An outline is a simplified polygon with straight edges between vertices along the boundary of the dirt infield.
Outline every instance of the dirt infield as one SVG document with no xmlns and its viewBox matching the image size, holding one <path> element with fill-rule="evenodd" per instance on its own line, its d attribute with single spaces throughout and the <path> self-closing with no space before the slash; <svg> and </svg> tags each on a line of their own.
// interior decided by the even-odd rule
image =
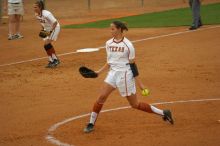
<svg viewBox="0 0 220 146">
<path fill-rule="evenodd" d="M 44 68 L 47 63 L 47 59 L 30 62 L 14 65 L 0 67 L 0 123 L 1 127 L 0 132 L 0 146 L 54 146 L 44 138 L 48 135 L 48 129 L 56 123 L 75 116 L 85 114 L 90 112 L 106 74 L 105 73 L 95 80 L 82 78 L 78 72 L 79 66 L 86 65 L 92 68 L 97 69 L 105 63 L 105 52 L 103 48 L 101 51 L 92 53 L 79 53 L 60 57 L 61 61 L 61 65 L 57 68 L 52 70 Z M 135 43 L 137 62 L 140 72 L 140 77 L 151 91 L 150 97 L 141 97 L 139 89 L 138 94 L 140 101 L 152 103 L 167 101 L 172 101 L 204 99 L 220 99 L 220 63 L 219 56 L 220 52 L 219 48 L 220 44 L 220 27 L 206 29 L 212 26 L 204 26 L 198 31 L 148 40 Z M 181 103 L 162 105 L 157 105 L 162 109 L 168 108 L 173 111 L 175 122 L 174 126 L 165 123 L 159 118 L 153 115 L 131 109 L 120 110 L 101 114 L 97 122 L 96 129 L 93 133 L 87 135 L 82 131 L 89 117 L 87 117 L 76 120 L 63 125 L 54 131 L 53 136 L 65 143 L 78 146 L 108 146 L 112 145 L 117 146 L 174 146 L 178 145 L 183 146 L 187 145 L 192 146 L 219 146 L 220 125 L 218 121 L 220 118 L 220 101 L 216 101 L 210 101 Z M 30 15 L 31 9 L 28 9 L 28 14 L 24 19 L 22 30 L 25 38 L 21 40 L 11 41 L 7 41 L 7 25 L 0 25 L 0 45 L 1 49 L 0 58 L 0 65 L 46 56 L 42 46 L 43 42 L 37 35 L 39 31 L 39 25 Z M 105 41 L 110 38 L 110 33 L 108 29 L 75 29 L 71 30 L 63 29 L 59 38 L 55 45 L 58 54 L 75 51 L 80 48 L 104 46 Z M 177 27 L 179 28 L 130 29 L 126 36 L 131 40 L 135 40 L 179 32 L 187 31 L 187 27 Z M 127 101 L 119 96 L 116 90 L 109 98 L 103 109 L 109 109 L 126 106 L 128 105 Z M 96 9 L 89 14 L 81 18 L 74 17 L 67 19 L 63 14 L 59 14 L 59 18 L 64 21 L 71 22 L 82 22 L 94 20 Z M 102 19 L 110 16 L 97 14 L 97 19 Z M 185 5 L 180 4 L 175 4 L 177 8 Z M 159 6 L 152 4 L 152 10 Z M 26 4 L 31 7 L 31 3 Z M 126 14 L 122 10 L 121 14 Z M 94 18 L 90 19 L 91 14 Z M 115 9 L 109 8 L 110 11 Z"/>
</svg>

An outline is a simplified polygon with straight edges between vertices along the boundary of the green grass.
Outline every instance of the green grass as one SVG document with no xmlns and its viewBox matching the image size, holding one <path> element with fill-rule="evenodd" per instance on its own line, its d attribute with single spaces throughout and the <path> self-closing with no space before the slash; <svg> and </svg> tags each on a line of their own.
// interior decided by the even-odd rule
<svg viewBox="0 0 220 146">
<path fill-rule="evenodd" d="M 109 27 L 109 24 L 114 20 L 120 20 L 127 23 L 130 28 L 136 28 L 157 27 L 161 27 L 182 26 L 190 25 L 192 21 L 192 17 L 191 10 L 188 8 L 179 8 L 181 9 L 177 9 L 159 12 L 151 13 L 147 13 L 139 15 L 132 16 L 113 19 L 104 20 L 93 22 L 83 24 L 79 24 L 69 25 L 63 26 L 63 28 L 104 28 Z M 213 4 L 203 5 L 201 9 L 201 15 L 203 24 L 220 24 L 220 3 L 217 3 Z"/>
</svg>

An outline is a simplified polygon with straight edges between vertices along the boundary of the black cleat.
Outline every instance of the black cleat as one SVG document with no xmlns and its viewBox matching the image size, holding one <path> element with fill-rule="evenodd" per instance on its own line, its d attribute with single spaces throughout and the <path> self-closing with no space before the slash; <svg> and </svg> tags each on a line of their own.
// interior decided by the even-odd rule
<svg viewBox="0 0 220 146">
<path fill-rule="evenodd" d="M 58 59 L 54 59 L 53 63 L 57 66 L 59 63 L 60 65 L 60 61 Z"/>
<path fill-rule="evenodd" d="M 47 64 L 46 68 L 54 68 L 56 65 L 55 66 L 54 62 L 49 61 L 48 66 Z"/>
<path fill-rule="evenodd" d="M 8 38 L 8 40 L 16 40 L 17 39 L 16 35 L 10 35 Z"/>
<path fill-rule="evenodd" d="M 25 37 L 20 34 L 15 34 L 16 39 L 20 39 Z"/>
<path fill-rule="evenodd" d="M 199 27 L 192 26 L 188 29 L 191 30 L 195 30 Z"/>
<path fill-rule="evenodd" d="M 170 122 L 173 126 L 174 123 L 174 119 L 173 121 L 172 115 L 170 110 L 164 110 L 163 113 L 164 113 L 163 120 L 166 121 Z"/>
<path fill-rule="evenodd" d="M 203 26 L 201 19 L 200 19 L 198 24 L 198 28 L 199 27 Z"/>
<path fill-rule="evenodd" d="M 84 129 L 84 130 L 85 133 L 89 133 L 93 131 L 94 129 L 94 124 L 90 123 L 88 123 Z"/>
</svg>

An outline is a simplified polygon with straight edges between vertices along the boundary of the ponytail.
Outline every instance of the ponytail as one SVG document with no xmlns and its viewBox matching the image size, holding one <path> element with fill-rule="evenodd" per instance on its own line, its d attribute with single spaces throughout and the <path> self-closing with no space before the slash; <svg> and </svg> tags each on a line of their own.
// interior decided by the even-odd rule
<svg viewBox="0 0 220 146">
<path fill-rule="evenodd" d="M 113 21 L 112 23 L 115 25 L 117 29 L 121 29 L 121 32 L 128 31 L 128 28 L 126 23 L 119 21 Z"/>
<path fill-rule="evenodd" d="M 34 3 L 38 5 L 38 6 L 41 10 L 41 11 L 45 9 L 45 5 L 43 0 L 38 0 Z"/>
</svg>

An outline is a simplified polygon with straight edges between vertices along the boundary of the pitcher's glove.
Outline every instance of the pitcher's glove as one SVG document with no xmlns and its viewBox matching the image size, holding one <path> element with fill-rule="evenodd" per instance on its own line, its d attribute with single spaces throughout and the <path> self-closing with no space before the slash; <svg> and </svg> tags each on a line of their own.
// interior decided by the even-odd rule
<svg viewBox="0 0 220 146">
<path fill-rule="evenodd" d="M 88 68 L 84 66 L 81 66 L 79 69 L 80 74 L 85 78 L 94 78 L 98 77 L 98 74 L 94 71 L 93 70 Z"/>
<path fill-rule="evenodd" d="M 51 32 L 52 31 L 49 31 L 41 30 L 39 34 L 39 37 L 43 38 L 47 38 L 45 37 L 50 36 Z"/>
</svg>

